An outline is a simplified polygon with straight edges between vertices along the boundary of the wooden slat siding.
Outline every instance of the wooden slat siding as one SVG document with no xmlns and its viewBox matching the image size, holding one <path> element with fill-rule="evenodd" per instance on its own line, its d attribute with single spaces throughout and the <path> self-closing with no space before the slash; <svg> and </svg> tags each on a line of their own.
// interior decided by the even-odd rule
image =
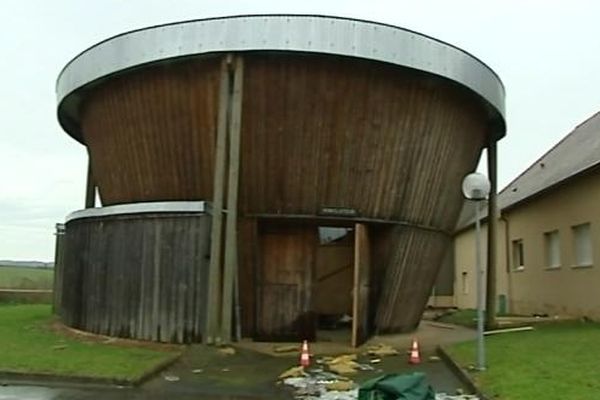
<svg viewBox="0 0 600 400">
<path fill-rule="evenodd" d="M 269 226 L 262 228 L 259 232 L 261 254 L 260 275 L 261 279 L 260 296 L 258 300 L 256 335 L 260 340 L 313 340 L 316 334 L 314 318 L 311 308 L 311 284 L 314 265 L 314 250 L 316 246 L 316 230 L 310 226 Z"/>
<path fill-rule="evenodd" d="M 161 283 L 161 259 L 160 255 L 162 246 L 158 245 L 160 241 L 161 224 L 155 224 L 153 231 L 154 239 L 151 243 L 151 247 L 153 250 L 153 260 L 152 264 L 153 280 L 152 309 L 152 319 L 150 323 L 151 325 L 152 339 L 156 341 L 160 340 L 160 309 L 161 289 L 160 291 Z"/>
<path fill-rule="evenodd" d="M 376 321 L 377 333 L 384 333 L 410 331 L 417 326 L 425 306 L 437 273 L 437 268 L 440 264 L 447 248 L 451 243 L 451 238 L 443 234 L 408 228 L 392 228 L 387 233 L 392 236 L 387 239 L 389 256 L 383 281 L 382 290 L 377 309 Z"/>
<path fill-rule="evenodd" d="M 209 217 L 178 214 L 168 216 L 160 215 L 126 216 L 76 220 L 67 223 L 69 235 L 65 237 L 66 253 L 62 283 L 69 291 L 64 292 L 61 307 L 64 322 L 68 325 L 96 333 L 114 336 L 182 343 L 200 340 L 204 327 L 208 261 Z"/>
<path fill-rule="evenodd" d="M 92 165 L 104 205 L 146 200 L 211 199 L 219 80 L 219 57 L 206 57 L 199 61 L 191 61 L 141 69 L 107 80 L 88 93 L 82 109 L 82 128 L 84 139 L 90 150 Z"/>
<path fill-rule="evenodd" d="M 422 202 L 423 198 L 437 199 L 453 208 L 459 194 L 460 180 L 477 160 L 485 134 L 485 113 L 475 96 L 443 80 L 384 64 L 331 56 L 251 53 L 244 56 L 247 65 L 243 106 L 241 200 L 247 213 L 315 214 L 324 204 L 356 208 L 366 217 L 408 220 L 423 224 L 450 226 L 454 221 L 434 201 Z M 215 56 L 143 68 L 105 81 L 90 92 L 83 102 L 82 123 L 84 134 L 98 178 L 104 204 L 144 200 L 212 198 L 212 174 L 214 162 L 214 138 L 217 118 L 219 59 Z"/>
<path fill-rule="evenodd" d="M 243 171 L 242 186 L 245 211 L 252 213 L 315 214 L 325 205 L 344 206 L 358 209 L 363 216 L 401 219 L 448 229 L 454 222 L 447 211 L 438 212 L 437 198 L 453 210 L 460 202 L 460 185 L 454 187 L 447 181 L 457 182 L 474 166 L 482 147 L 485 133 L 485 115 L 474 99 L 458 88 L 418 75 L 380 64 L 314 56 L 305 57 L 253 55 L 247 58 L 243 134 Z M 308 83 L 311 91 L 299 89 Z"/>
<path fill-rule="evenodd" d="M 257 284 L 256 273 L 257 275 L 258 242 L 257 223 L 256 219 L 246 218 L 241 218 L 239 225 L 239 255 L 239 272 L 238 270 L 239 282 L 242 332 L 242 337 L 250 337 L 254 335 L 255 329 L 255 317 Z"/>
</svg>

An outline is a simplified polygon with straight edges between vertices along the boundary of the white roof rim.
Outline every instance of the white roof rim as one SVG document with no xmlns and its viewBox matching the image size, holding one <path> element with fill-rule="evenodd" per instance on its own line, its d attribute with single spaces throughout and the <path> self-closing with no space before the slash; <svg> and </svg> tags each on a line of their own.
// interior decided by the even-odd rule
<svg viewBox="0 0 600 400">
<path fill-rule="evenodd" d="M 62 111 L 73 113 L 72 107 L 60 107 L 66 98 L 85 86 L 99 79 L 139 66 L 181 57 L 227 52 L 270 51 L 284 51 L 336 55 L 378 61 L 421 71 L 446 78 L 468 88 L 486 100 L 493 108 L 502 126 L 501 130 L 505 131 L 505 89 L 498 75 L 478 58 L 455 46 L 414 31 L 386 24 L 354 19 L 326 16 L 304 15 L 241 15 L 179 22 L 149 27 L 128 32 L 107 39 L 85 50 L 69 62 L 60 73 L 55 87 L 59 106 L 59 119 Z"/>
</svg>

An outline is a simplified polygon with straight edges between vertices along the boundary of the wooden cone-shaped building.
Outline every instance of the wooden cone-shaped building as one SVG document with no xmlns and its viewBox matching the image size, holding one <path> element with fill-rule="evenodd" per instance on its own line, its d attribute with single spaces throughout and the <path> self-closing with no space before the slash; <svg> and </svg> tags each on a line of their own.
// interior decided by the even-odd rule
<svg viewBox="0 0 600 400">
<path fill-rule="evenodd" d="M 359 342 L 369 334 L 411 330 L 417 326 L 445 252 L 462 202 L 460 180 L 475 168 L 483 148 L 504 135 L 504 92 L 500 80 L 485 64 L 460 49 L 412 31 L 370 22 L 327 17 L 278 15 L 233 17 L 185 22 L 139 30 L 111 38 L 81 53 L 63 69 L 57 84 L 59 121 L 68 133 L 87 147 L 91 164 L 90 187 L 96 186 L 103 206 L 73 213 L 67 220 L 62 261 L 59 270 L 61 293 L 57 295 L 57 310 L 67 324 L 98 333 L 163 341 L 230 340 L 240 326 L 242 335 L 262 339 L 314 339 L 318 316 L 352 314 L 354 341 Z M 323 239 L 324 226 L 348 234 L 328 242 Z"/>
</svg>

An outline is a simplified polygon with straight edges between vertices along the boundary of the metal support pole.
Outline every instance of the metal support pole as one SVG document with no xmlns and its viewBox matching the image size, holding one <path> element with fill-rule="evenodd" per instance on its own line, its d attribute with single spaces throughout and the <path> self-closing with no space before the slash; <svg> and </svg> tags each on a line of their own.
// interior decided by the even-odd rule
<svg viewBox="0 0 600 400">
<path fill-rule="evenodd" d="M 485 359 L 484 336 L 484 296 L 483 289 L 484 275 L 484 269 L 482 264 L 481 249 L 481 237 L 480 214 L 480 200 L 475 201 L 476 233 L 476 261 L 477 283 L 477 369 L 481 371 L 485 370 Z"/>
</svg>

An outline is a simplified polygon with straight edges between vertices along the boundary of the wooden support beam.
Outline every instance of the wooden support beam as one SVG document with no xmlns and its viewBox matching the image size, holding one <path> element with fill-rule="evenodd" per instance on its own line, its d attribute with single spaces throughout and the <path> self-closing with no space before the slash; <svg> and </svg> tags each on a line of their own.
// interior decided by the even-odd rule
<svg viewBox="0 0 600 400">
<path fill-rule="evenodd" d="M 370 248 L 367 228 L 366 224 L 358 223 L 355 226 L 354 265 L 353 309 L 352 334 L 352 347 L 358 347 L 367 340 L 370 332 L 369 321 L 369 298 L 370 276 Z"/>
<path fill-rule="evenodd" d="M 227 144 L 227 135 L 229 112 L 230 82 L 230 65 L 232 61 L 231 55 L 227 55 L 222 61 L 220 75 L 219 107 L 217 133 L 215 168 L 214 176 L 211 233 L 211 245 L 209 271 L 207 305 L 207 317 L 204 338 L 204 343 L 211 344 L 216 343 L 219 333 L 219 311 L 221 307 L 221 272 L 223 221 L 223 203 L 225 180 L 226 152 Z"/>
<path fill-rule="evenodd" d="M 86 209 L 95 207 L 96 183 L 93 174 L 92 168 L 91 159 L 88 154 L 88 164 L 86 184 L 85 207 Z"/>
<path fill-rule="evenodd" d="M 229 150 L 227 202 L 226 232 L 225 243 L 225 256 L 223 280 L 221 323 L 221 342 L 230 343 L 232 336 L 232 318 L 234 294 L 234 284 L 238 271 L 238 257 L 237 234 L 239 177 L 240 155 L 240 138 L 243 90 L 243 60 L 242 56 L 236 56 L 233 66 L 233 92 L 231 93 L 228 131 L 229 143 Z"/>
<path fill-rule="evenodd" d="M 496 327 L 496 299 L 497 295 L 496 278 L 497 233 L 498 219 L 497 192 L 497 144 L 495 139 L 491 138 L 487 149 L 488 177 L 490 181 L 490 191 L 488 205 L 488 241 L 487 261 L 486 304 L 486 316 L 485 321 L 486 329 L 492 329 Z"/>
</svg>

